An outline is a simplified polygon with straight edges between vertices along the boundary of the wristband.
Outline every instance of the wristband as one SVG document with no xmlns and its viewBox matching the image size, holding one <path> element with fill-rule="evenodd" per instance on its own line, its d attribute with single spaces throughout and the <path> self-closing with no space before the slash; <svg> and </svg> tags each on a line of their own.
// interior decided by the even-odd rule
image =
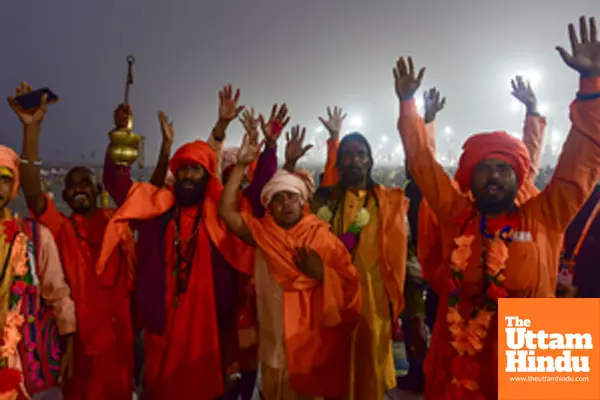
<svg viewBox="0 0 600 400">
<path fill-rule="evenodd" d="M 599 99 L 600 97 L 600 92 L 592 93 L 584 93 L 578 92 L 576 96 L 576 99 L 582 101 L 592 100 Z"/>
</svg>

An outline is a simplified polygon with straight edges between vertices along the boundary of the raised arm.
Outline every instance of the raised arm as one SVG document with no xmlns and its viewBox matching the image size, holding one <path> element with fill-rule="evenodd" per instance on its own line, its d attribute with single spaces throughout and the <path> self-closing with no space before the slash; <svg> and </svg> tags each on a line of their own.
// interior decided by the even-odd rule
<svg viewBox="0 0 600 400">
<path fill-rule="evenodd" d="M 277 106 L 275 103 L 270 121 L 266 123 L 262 127 L 265 144 L 265 148 L 258 159 L 254 173 L 252 177 L 248 176 L 250 183 L 243 193 L 244 196 L 252 206 L 253 214 L 257 217 L 261 217 L 265 214 L 265 209 L 261 201 L 261 194 L 263 189 L 266 184 L 273 176 L 277 169 L 277 142 L 283 129 L 289 120 L 287 116 L 287 107 L 284 103 L 278 113 Z M 258 126 L 260 122 L 260 116 L 257 120 L 254 115 L 254 110 L 252 107 L 251 111 L 246 110 L 241 119 L 242 125 L 253 140 L 258 141 Z"/>
<path fill-rule="evenodd" d="M 546 124 L 546 119 L 539 114 L 537 106 L 537 99 L 530 83 L 525 81 L 521 76 L 517 76 L 511 81 L 512 89 L 511 94 L 526 107 L 526 116 L 523 128 L 523 136 L 522 140 L 528 151 L 531 160 L 530 169 L 528 176 L 528 180 L 533 184 L 539 172 L 540 158 Z"/>
<path fill-rule="evenodd" d="M 341 107 L 335 106 L 332 113 L 331 107 L 327 107 L 328 118 L 319 117 L 319 120 L 323 125 L 329 134 L 329 138 L 327 141 L 327 150 L 326 161 L 322 179 L 319 183 L 319 187 L 327 187 L 336 185 L 339 181 L 339 176 L 337 168 L 337 153 L 339 145 L 340 133 L 342 128 L 343 122 L 347 116 L 347 113 L 344 113 Z"/>
<path fill-rule="evenodd" d="M 217 155 L 217 176 L 221 181 L 222 177 L 222 171 L 221 162 L 223 147 L 226 137 L 226 131 L 231 121 L 235 119 L 245 107 L 238 104 L 240 96 L 240 88 L 233 92 L 232 85 L 230 84 L 223 87 L 219 92 L 219 97 L 218 118 L 217 122 L 213 128 L 210 136 L 207 142 L 215 152 Z"/>
<path fill-rule="evenodd" d="M 238 162 L 231 172 L 225 186 L 219 202 L 219 216 L 233 233 L 243 241 L 251 245 L 255 245 L 255 241 L 242 216 L 238 203 L 238 197 L 240 194 L 240 187 L 242 183 L 247 166 L 257 157 L 260 147 L 258 143 L 252 142 L 249 136 L 245 135 L 240 149 L 238 155 Z"/>
<path fill-rule="evenodd" d="M 287 132 L 286 135 L 287 145 L 286 143 L 285 158 L 284 169 L 292 173 L 295 171 L 298 160 L 304 156 L 314 145 L 304 145 L 306 129 L 307 128 L 297 125 L 292 127 L 291 132 Z"/>
<path fill-rule="evenodd" d="M 160 187 L 164 187 L 169 168 L 169 160 L 174 137 L 174 131 L 172 123 L 163 111 L 159 111 L 158 116 L 161 128 L 162 140 L 157 163 L 152 175 L 150 182 L 155 186 Z"/>
<path fill-rule="evenodd" d="M 572 126 L 569 134 L 563 146 L 563 150 L 551 180 L 541 193 L 525 205 L 542 220 L 547 228 L 559 233 L 564 233 L 569 224 L 588 197 L 600 178 L 600 44 L 598 40 L 595 20 L 591 17 L 589 25 L 583 16 L 580 21 L 581 41 L 577 37 L 573 23 L 568 26 L 573 55 L 559 47 L 558 51 L 567 65 L 580 73 L 580 88 L 575 101 L 571 104 L 570 111 Z"/>
<path fill-rule="evenodd" d="M 439 90 L 434 87 L 424 92 L 424 120 L 428 143 L 434 155 L 436 154 L 436 139 L 435 120 L 438 113 L 442 111 L 445 106 L 446 101 L 445 97 L 441 98 Z"/>
<path fill-rule="evenodd" d="M 39 137 L 41 130 L 41 125 L 45 116 L 46 110 L 46 94 L 44 96 L 40 107 L 32 113 L 22 110 L 15 101 L 13 96 L 8 98 L 9 104 L 21 122 L 23 127 L 23 145 L 20 164 L 21 186 L 29 210 L 33 213 L 36 218 L 42 215 L 46 208 L 47 199 L 42 189 L 40 174 L 40 167 L 42 164 L 39 153 Z M 17 96 L 31 91 L 31 87 L 24 83 L 22 83 L 16 92 Z"/>
<path fill-rule="evenodd" d="M 456 216 L 462 214 L 469 205 L 468 199 L 458 192 L 452 184 L 449 176 L 435 159 L 433 151 L 429 145 L 424 123 L 418 113 L 414 95 L 420 85 L 424 72 L 424 67 L 416 76 L 411 58 L 408 59 L 408 65 L 404 58 L 400 58 L 394 71 L 395 84 L 396 92 L 400 101 L 400 116 L 398 122 L 398 128 L 404 147 L 407 161 L 414 180 L 429 203 L 432 209 L 440 219 L 451 219 Z"/>
</svg>

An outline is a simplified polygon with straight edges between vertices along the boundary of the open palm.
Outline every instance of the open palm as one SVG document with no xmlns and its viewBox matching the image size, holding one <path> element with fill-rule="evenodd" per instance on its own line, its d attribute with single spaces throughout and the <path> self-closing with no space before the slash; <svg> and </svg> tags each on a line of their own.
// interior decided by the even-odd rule
<svg viewBox="0 0 600 400">
<path fill-rule="evenodd" d="M 235 94 L 233 92 L 232 85 L 226 85 L 219 93 L 219 120 L 229 122 L 238 117 L 239 113 L 244 109 L 244 106 L 238 106 L 238 102 L 240 97 L 240 89 L 236 89 Z"/>
<path fill-rule="evenodd" d="M 574 24 L 569 24 L 568 30 L 571 47 L 571 54 L 561 46 L 556 48 L 565 63 L 569 66 L 577 71 L 584 77 L 593 77 L 600 76 L 600 43 L 598 39 L 597 27 L 595 18 L 589 18 L 589 24 L 587 23 L 586 18 L 582 16 L 579 21 L 579 36 L 578 38 Z"/>
</svg>

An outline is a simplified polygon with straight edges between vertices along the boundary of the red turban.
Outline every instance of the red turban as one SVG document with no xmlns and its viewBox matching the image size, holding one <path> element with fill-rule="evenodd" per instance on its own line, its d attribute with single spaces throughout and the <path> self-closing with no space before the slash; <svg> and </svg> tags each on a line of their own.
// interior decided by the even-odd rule
<svg viewBox="0 0 600 400">
<path fill-rule="evenodd" d="M 482 160 L 491 158 L 501 160 L 510 164 L 514 170 L 520 187 L 523 182 L 530 168 L 530 158 L 527 149 L 521 140 L 514 137 L 503 131 L 498 131 L 489 133 L 482 133 L 471 136 L 463 145 L 463 152 L 459 161 L 458 169 L 455 178 L 464 194 L 471 190 L 471 179 L 474 171 L 477 166 Z"/>
<path fill-rule="evenodd" d="M 202 165 L 212 177 L 215 175 L 217 166 L 217 157 L 215 152 L 205 141 L 195 140 L 197 141 L 190 142 L 183 145 L 178 149 L 172 157 L 170 163 L 170 170 L 175 176 L 180 166 L 187 164 Z"/>
</svg>

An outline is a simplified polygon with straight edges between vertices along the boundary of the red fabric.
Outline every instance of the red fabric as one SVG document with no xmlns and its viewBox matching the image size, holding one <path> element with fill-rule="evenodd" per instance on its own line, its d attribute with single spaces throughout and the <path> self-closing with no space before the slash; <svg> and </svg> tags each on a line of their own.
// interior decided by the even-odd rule
<svg viewBox="0 0 600 400">
<path fill-rule="evenodd" d="M 130 400 L 133 389 L 133 380 L 132 376 L 134 363 L 132 345 L 113 348 L 103 352 L 91 358 L 80 352 L 75 352 L 74 364 L 78 379 L 72 379 L 66 382 L 63 391 L 63 400 Z M 81 345 L 81 341 L 77 340 L 75 346 Z"/>
<path fill-rule="evenodd" d="M 207 170 L 210 175 L 215 175 L 217 164 L 217 157 L 215 152 L 205 141 L 195 140 L 197 141 L 187 143 L 181 146 L 172 157 L 170 164 L 170 170 L 175 175 L 178 169 L 184 164 L 189 163 L 200 164 Z"/>
<path fill-rule="evenodd" d="M 523 183 L 530 168 L 530 160 L 528 151 L 522 141 L 502 131 L 477 134 L 470 137 L 463 145 L 463 152 L 459 161 L 459 165 L 455 177 L 458 182 L 463 193 L 469 193 L 471 184 L 471 178 L 475 169 L 480 162 L 485 159 L 491 158 L 503 160 L 511 165 L 515 172 L 520 186 Z"/>
<path fill-rule="evenodd" d="M 133 375 L 133 362 L 128 363 L 126 354 L 121 358 L 106 355 L 120 352 L 122 348 L 133 349 L 133 336 L 130 306 L 130 291 L 132 284 L 132 269 L 135 262 L 134 240 L 129 229 L 124 234 L 124 240 L 109 254 L 103 274 L 96 275 L 94 269 L 107 224 L 114 211 L 104 209 L 97 211 L 90 220 L 78 215 L 67 217 L 59 212 L 52 200 L 48 199 L 45 212 L 38 218 L 39 222 L 47 226 L 52 233 L 57 245 L 63 266 L 66 281 L 71 289 L 71 295 L 76 305 L 77 330 L 76 339 L 78 345 L 74 347 L 74 356 L 78 361 L 71 382 L 71 398 L 78 399 L 78 393 L 91 393 L 90 387 L 103 387 L 112 390 L 116 372 L 126 368 L 129 376 Z M 122 397 L 113 390 L 110 398 L 119 399 L 131 394 L 130 387 L 123 387 Z"/>
<path fill-rule="evenodd" d="M 146 332 L 145 340 L 146 346 L 146 374 L 145 379 L 148 400 L 169 399 L 215 399 L 224 392 L 224 385 L 222 377 L 223 366 L 221 358 L 217 325 L 211 256 L 210 238 L 205 224 L 199 225 L 197 246 L 186 292 L 179 297 L 177 307 L 174 306 L 176 287 L 175 278 L 172 274 L 175 264 L 176 250 L 173 245 L 175 230 L 173 220 L 167 229 L 165 241 L 167 266 L 166 276 L 167 290 L 167 305 L 166 328 L 164 334 L 160 336 Z M 183 244 L 191 235 L 195 217 L 191 211 L 181 212 L 181 236 Z"/>
</svg>

